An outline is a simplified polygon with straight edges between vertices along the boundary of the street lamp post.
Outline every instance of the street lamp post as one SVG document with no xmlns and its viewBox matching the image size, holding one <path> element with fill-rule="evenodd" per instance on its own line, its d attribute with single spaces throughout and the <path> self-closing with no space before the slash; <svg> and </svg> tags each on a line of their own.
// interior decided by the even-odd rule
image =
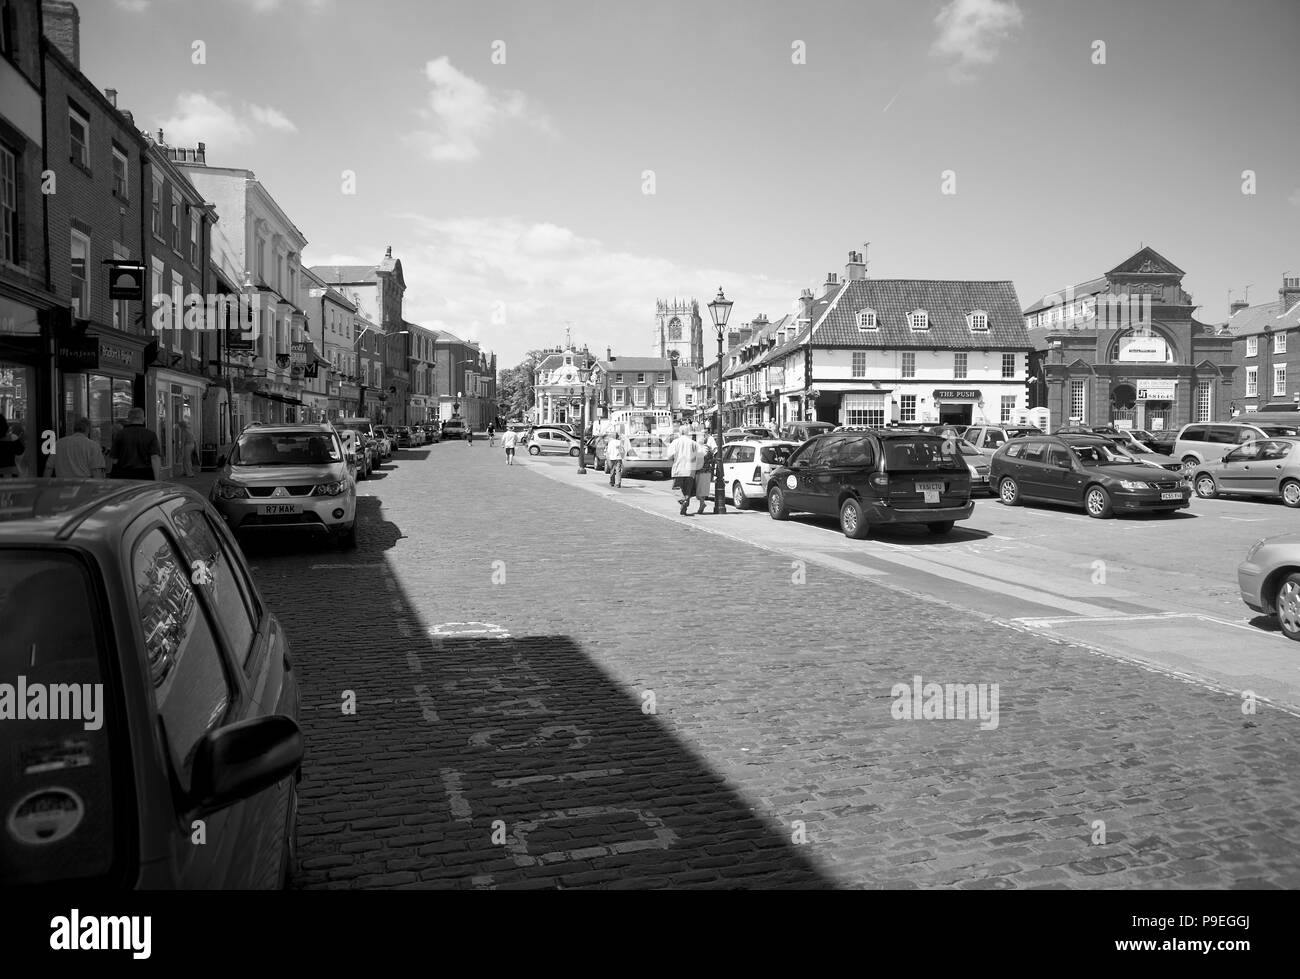
<svg viewBox="0 0 1300 979">
<path fill-rule="evenodd" d="M 580 420 L 578 437 L 579 445 L 578 464 L 577 471 L 578 475 L 585 475 L 587 471 L 585 463 L 586 391 L 586 385 L 584 381 L 580 386 L 581 399 Z"/>
<path fill-rule="evenodd" d="M 725 490 L 723 474 L 722 457 L 723 442 L 722 431 L 723 376 L 723 343 L 724 333 L 733 303 L 726 299 L 720 286 L 717 297 L 708 306 L 716 330 L 718 346 L 717 377 L 717 399 L 715 415 L 715 468 L 714 515 L 725 514 Z"/>
</svg>

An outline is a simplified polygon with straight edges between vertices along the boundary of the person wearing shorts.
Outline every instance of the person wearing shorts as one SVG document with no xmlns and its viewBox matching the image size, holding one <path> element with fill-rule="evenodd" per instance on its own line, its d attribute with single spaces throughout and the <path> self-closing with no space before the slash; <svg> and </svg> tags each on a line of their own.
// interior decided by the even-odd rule
<svg viewBox="0 0 1300 979">
<path fill-rule="evenodd" d="M 518 439 L 518 433 L 510 428 L 503 435 L 503 445 L 505 449 L 506 459 L 507 465 L 513 465 Z"/>
</svg>

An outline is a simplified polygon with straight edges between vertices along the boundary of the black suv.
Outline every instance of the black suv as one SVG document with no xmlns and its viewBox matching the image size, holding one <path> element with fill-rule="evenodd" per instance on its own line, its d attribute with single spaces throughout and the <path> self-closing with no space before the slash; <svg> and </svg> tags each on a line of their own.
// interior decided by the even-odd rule
<svg viewBox="0 0 1300 979">
<path fill-rule="evenodd" d="M 794 451 L 785 465 L 775 470 L 767 484 L 768 512 L 773 519 L 784 520 L 794 511 L 838 516 L 843 534 L 854 539 L 864 539 L 875 525 L 923 523 L 931 533 L 946 534 L 957 521 L 972 516 L 970 471 L 954 440 L 908 430 L 873 429 L 835 432 L 813 438 Z"/>
</svg>

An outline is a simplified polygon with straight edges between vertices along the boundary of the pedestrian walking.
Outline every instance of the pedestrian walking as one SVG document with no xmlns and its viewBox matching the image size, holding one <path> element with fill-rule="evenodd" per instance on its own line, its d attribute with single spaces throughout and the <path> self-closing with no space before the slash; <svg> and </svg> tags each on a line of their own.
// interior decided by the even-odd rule
<svg viewBox="0 0 1300 979">
<path fill-rule="evenodd" d="M 128 413 L 126 424 L 115 436 L 110 452 L 110 478 L 125 479 L 161 480 L 161 450 L 158 437 L 145 426 L 145 413 L 143 408 L 133 406 Z"/>
<path fill-rule="evenodd" d="M 73 433 L 58 439 L 46 470 L 47 477 L 80 478 L 103 479 L 106 474 L 105 460 L 102 448 L 98 443 L 90 439 L 91 425 L 88 418 L 82 417 L 76 420 Z"/>
<path fill-rule="evenodd" d="M 506 460 L 507 465 L 513 465 L 518 441 L 518 433 L 512 429 L 507 429 L 503 436 L 503 446 L 505 450 Z"/>
<path fill-rule="evenodd" d="M 714 453 L 706 447 L 704 451 L 700 470 L 696 473 L 695 494 L 698 501 L 698 507 L 697 514 L 703 514 L 707 503 L 712 495 L 713 473 L 715 458 Z M 717 513 L 717 507 L 715 501 L 714 512 Z"/>
<path fill-rule="evenodd" d="M 26 446 L 22 436 L 22 429 L 15 425 L 12 429 L 5 416 L 0 415 L 0 478 L 18 478 L 22 476 L 20 461 L 26 450 Z"/>
<path fill-rule="evenodd" d="M 615 431 L 608 436 L 605 447 L 605 456 L 610 485 L 620 489 L 624 470 L 624 461 L 626 454 L 626 449 L 621 432 Z"/>
<path fill-rule="evenodd" d="M 679 502 L 679 511 L 681 515 L 687 515 L 688 507 L 695 493 L 696 474 L 701 465 L 703 450 L 691 435 L 688 428 L 684 426 L 668 448 L 668 457 L 672 462 L 671 474 L 674 481 L 674 487 L 681 495 Z"/>
<path fill-rule="evenodd" d="M 194 457 L 196 450 L 194 437 L 186 421 L 179 421 L 177 439 L 183 468 L 181 473 L 185 477 L 192 477 L 196 475 L 194 464 Z"/>
<path fill-rule="evenodd" d="M 494 447 L 495 429 L 495 424 L 490 422 L 488 426 L 489 443 L 490 447 Z"/>
<path fill-rule="evenodd" d="M 466 425 L 466 441 L 468 445 L 472 446 L 473 438 L 473 433 L 472 426 Z"/>
</svg>

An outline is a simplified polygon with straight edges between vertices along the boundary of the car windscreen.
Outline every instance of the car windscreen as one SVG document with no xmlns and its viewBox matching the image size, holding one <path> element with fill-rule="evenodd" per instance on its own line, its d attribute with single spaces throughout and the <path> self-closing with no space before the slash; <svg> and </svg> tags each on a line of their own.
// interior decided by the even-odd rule
<svg viewBox="0 0 1300 979">
<path fill-rule="evenodd" d="M 760 448 L 760 463 L 779 466 L 784 466 L 791 454 L 797 446 L 793 445 L 779 445 L 775 446 L 768 446 Z"/>
<path fill-rule="evenodd" d="M 127 851 L 119 841 L 130 813 L 131 775 L 112 748 L 122 738 L 113 672 L 108 665 L 110 627 L 102 619 L 94 582 L 83 560 L 73 553 L 52 550 L 0 548 L 0 695 L 8 708 L 0 717 L 3 749 L 0 767 L 0 810 L 6 821 L 0 836 L 0 885 L 14 885 L 106 877 Z"/>
<path fill-rule="evenodd" d="M 1076 454 L 1084 466 L 1112 465 L 1126 465 L 1131 464 L 1135 461 L 1133 457 L 1119 448 L 1106 444 L 1090 444 L 1088 445 L 1077 445 L 1073 447 Z"/>
<path fill-rule="evenodd" d="M 941 470 L 954 469 L 967 472 L 967 466 L 954 441 L 932 436 L 883 439 L 886 468 L 891 471 Z"/>
<path fill-rule="evenodd" d="M 283 434 L 251 434 L 243 436 L 238 440 L 231 459 L 232 465 L 249 466 L 325 465 L 342 461 L 338 440 L 326 434 L 310 433 L 287 433 Z"/>
</svg>

